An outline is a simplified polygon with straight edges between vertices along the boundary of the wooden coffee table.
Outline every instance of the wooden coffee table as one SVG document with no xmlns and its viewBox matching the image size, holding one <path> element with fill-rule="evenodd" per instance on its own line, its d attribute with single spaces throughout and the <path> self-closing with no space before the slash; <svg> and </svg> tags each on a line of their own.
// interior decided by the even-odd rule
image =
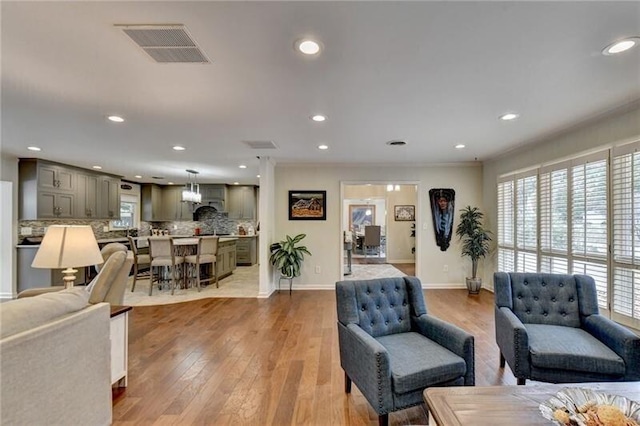
<svg viewBox="0 0 640 426">
<path fill-rule="evenodd" d="M 612 394 L 621 395 L 636 401 L 640 401 L 640 382 L 619 383 L 546 384 L 542 385 L 510 386 L 429 388 L 424 391 L 423 396 L 429 410 L 429 426 L 446 426 L 469 425 L 478 426 L 519 425 L 550 425 L 549 421 L 543 418 L 538 406 L 561 389 L 567 387 L 584 387 Z"/>
</svg>

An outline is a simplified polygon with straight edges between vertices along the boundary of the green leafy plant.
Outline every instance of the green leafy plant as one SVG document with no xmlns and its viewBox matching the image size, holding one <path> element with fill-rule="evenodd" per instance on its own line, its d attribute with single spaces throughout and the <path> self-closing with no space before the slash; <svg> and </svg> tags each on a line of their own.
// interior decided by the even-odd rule
<svg viewBox="0 0 640 426">
<path fill-rule="evenodd" d="M 488 254 L 490 249 L 489 244 L 491 240 L 490 236 L 491 232 L 483 228 L 482 219 L 483 221 L 483 213 L 476 207 L 468 206 L 461 210 L 459 223 L 456 229 L 456 234 L 462 243 L 462 256 L 470 256 L 472 263 L 472 278 L 476 280 L 477 276 L 478 260 L 484 257 Z"/>
<path fill-rule="evenodd" d="M 286 277 L 295 277 L 300 276 L 301 265 L 304 258 L 304 254 L 311 255 L 306 246 L 300 245 L 296 246 L 302 239 L 306 237 L 306 234 L 299 234 L 292 238 L 287 235 L 285 240 L 283 240 L 271 246 L 271 251 L 270 262 L 275 268 L 279 270 L 282 275 Z"/>
</svg>

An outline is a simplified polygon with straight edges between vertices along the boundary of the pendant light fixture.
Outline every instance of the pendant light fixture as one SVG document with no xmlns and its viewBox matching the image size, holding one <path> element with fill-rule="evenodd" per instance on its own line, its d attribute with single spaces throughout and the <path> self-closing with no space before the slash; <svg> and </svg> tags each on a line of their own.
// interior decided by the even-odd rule
<svg viewBox="0 0 640 426">
<path fill-rule="evenodd" d="M 182 192 L 182 201 L 197 204 L 201 203 L 202 199 L 197 181 L 197 176 L 199 173 L 198 171 L 187 169 L 186 171 L 188 174 L 188 183 L 186 183 L 184 188 Z"/>
</svg>

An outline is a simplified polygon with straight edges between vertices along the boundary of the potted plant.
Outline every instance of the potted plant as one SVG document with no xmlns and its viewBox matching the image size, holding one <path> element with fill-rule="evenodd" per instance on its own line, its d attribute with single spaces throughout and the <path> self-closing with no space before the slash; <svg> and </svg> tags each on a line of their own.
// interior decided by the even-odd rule
<svg viewBox="0 0 640 426">
<path fill-rule="evenodd" d="M 275 268 L 279 270 L 282 277 L 287 278 L 293 278 L 300 275 L 301 265 L 304 258 L 304 254 L 311 255 L 306 246 L 296 245 L 304 238 L 306 237 L 306 234 L 300 234 L 293 237 L 293 238 L 287 235 L 285 240 L 276 243 L 271 246 L 271 251 L 270 262 Z"/>
<path fill-rule="evenodd" d="M 472 278 L 467 277 L 466 282 L 467 288 L 470 294 L 478 294 L 482 285 L 482 279 L 477 277 L 478 260 L 484 257 L 489 253 L 490 231 L 484 229 L 482 224 L 483 214 L 477 207 L 468 206 L 461 210 L 459 223 L 456 229 L 456 234 L 462 243 L 462 256 L 470 256 L 472 263 Z"/>
</svg>

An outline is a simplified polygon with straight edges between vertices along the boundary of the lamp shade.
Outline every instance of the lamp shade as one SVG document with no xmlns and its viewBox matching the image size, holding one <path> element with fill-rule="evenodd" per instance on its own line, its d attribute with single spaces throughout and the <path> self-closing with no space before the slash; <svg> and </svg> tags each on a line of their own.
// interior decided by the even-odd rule
<svg viewBox="0 0 640 426">
<path fill-rule="evenodd" d="M 103 263 L 103 259 L 91 226 L 57 225 L 53 225 L 48 227 L 47 231 L 32 263 L 32 267 L 37 268 L 62 269 L 63 268 L 80 267 Z"/>
</svg>

